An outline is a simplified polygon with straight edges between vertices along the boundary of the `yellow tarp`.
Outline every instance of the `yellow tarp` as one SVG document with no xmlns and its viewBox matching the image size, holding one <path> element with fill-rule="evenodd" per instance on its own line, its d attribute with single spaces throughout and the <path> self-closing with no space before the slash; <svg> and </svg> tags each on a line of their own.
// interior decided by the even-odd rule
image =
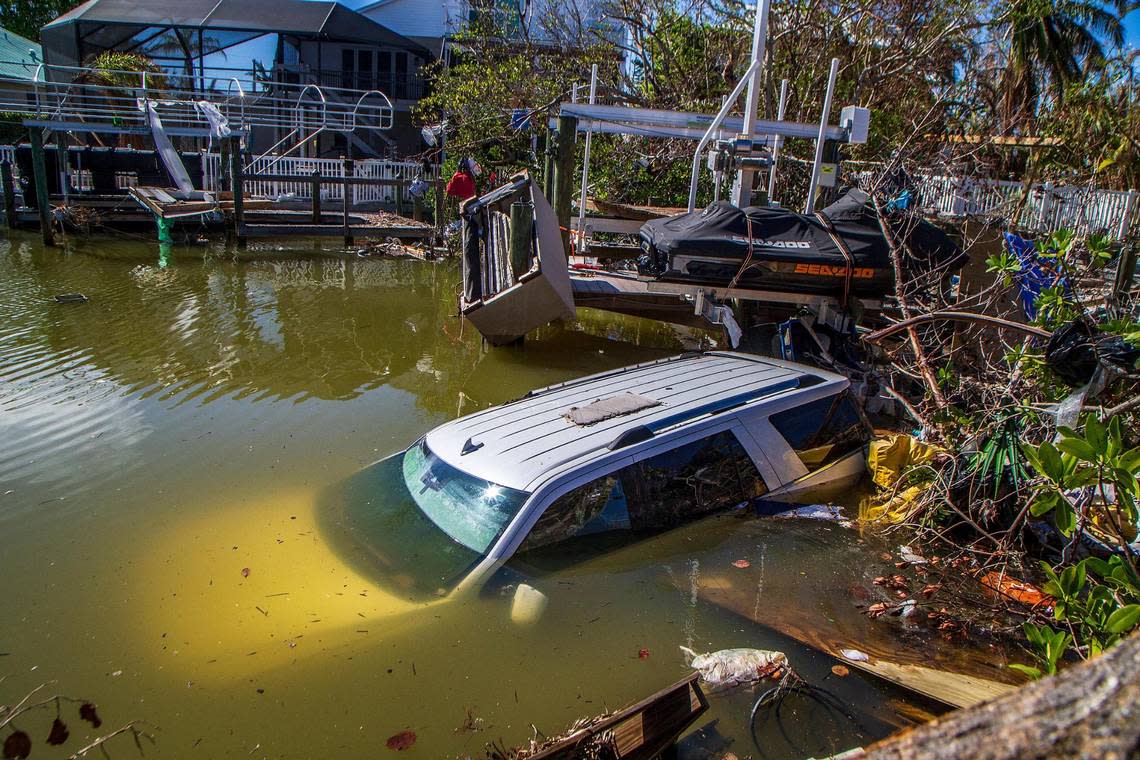
<svg viewBox="0 0 1140 760">
<path fill-rule="evenodd" d="M 865 500 L 860 509 L 860 519 L 866 521 L 885 521 L 895 523 L 905 520 L 911 513 L 913 502 L 926 488 L 926 484 L 917 484 L 898 490 L 901 478 L 908 469 L 930 463 L 941 451 L 938 447 L 924 443 L 908 435 L 898 434 L 877 439 L 871 442 L 868 452 L 868 466 L 873 483 L 879 488 L 879 493 Z"/>
</svg>

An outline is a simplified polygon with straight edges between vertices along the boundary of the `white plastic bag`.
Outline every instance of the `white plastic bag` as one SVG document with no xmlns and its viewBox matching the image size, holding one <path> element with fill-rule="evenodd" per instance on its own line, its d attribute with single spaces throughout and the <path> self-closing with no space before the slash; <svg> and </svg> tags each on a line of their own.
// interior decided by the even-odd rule
<svg viewBox="0 0 1140 760">
<path fill-rule="evenodd" d="M 715 691 L 755 682 L 765 678 L 776 677 L 790 667 L 785 654 L 777 651 L 743 648 L 720 650 L 712 653 L 698 654 L 686 647 L 679 647 L 689 660 L 689 666 L 700 672 L 702 682 Z"/>
</svg>

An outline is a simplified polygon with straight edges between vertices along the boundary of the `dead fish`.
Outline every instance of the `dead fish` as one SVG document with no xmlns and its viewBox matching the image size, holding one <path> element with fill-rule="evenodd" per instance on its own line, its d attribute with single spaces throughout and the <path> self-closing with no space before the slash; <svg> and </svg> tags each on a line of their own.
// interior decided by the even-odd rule
<svg viewBox="0 0 1140 760">
<path fill-rule="evenodd" d="M 785 654 L 777 651 L 742 648 L 721 650 L 710 653 L 698 654 L 683 645 L 680 649 L 689 659 L 689 666 L 700 672 L 702 682 L 714 690 L 731 688 L 738 685 L 752 683 L 768 677 L 775 677 L 789 667 L 788 660 Z"/>
</svg>

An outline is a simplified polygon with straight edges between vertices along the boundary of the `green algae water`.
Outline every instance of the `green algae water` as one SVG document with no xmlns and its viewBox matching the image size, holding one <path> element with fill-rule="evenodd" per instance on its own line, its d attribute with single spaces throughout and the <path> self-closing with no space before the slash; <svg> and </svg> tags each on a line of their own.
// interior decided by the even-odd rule
<svg viewBox="0 0 1140 760">
<path fill-rule="evenodd" d="M 827 523 L 719 516 L 605 556 L 531 570 L 530 582 L 550 598 L 545 614 L 531 626 L 511 623 L 511 597 L 493 592 L 427 602 L 402 598 L 368 571 L 369 538 L 321 512 L 321 494 L 445 420 L 510 400 L 536 387 L 697 347 L 702 337 L 665 324 L 583 311 L 575 324 L 544 328 L 518 348 L 489 349 L 455 315 L 457 264 L 363 258 L 300 243 L 287 247 L 252 247 L 239 258 L 222 247 L 172 248 L 151 243 L 92 238 L 47 251 L 30 235 L 0 241 L 0 528 L 3 613 L 0 623 L 0 703 L 10 704 L 36 685 L 97 702 L 106 729 L 141 720 L 157 740 L 148 757 L 373 757 L 386 754 L 385 739 L 403 730 L 416 733 L 406 757 L 478 757 L 488 741 L 517 744 L 648 695 L 687 675 L 679 646 L 705 651 L 731 647 L 780 648 L 802 677 L 860 710 L 852 717 L 805 702 L 795 709 L 815 728 L 794 741 L 749 719 L 760 686 L 713 698 L 682 756 L 795 756 L 839 751 L 885 734 L 921 710 L 879 682 L 831 674 L 833 661 L 755 621 L 770 620 L 832 642 L 875 640 L 875 626 L 858 612 L 848 588 L 868 581 L 867 546 L 855 532 Z M 75 718 L 67 754 L 97 734 Z M 128 737 L 110 746 L 114 757 L 134 756 Z M 86 303 L 58 303 L 54 296 L 82 292 Z M 35 736 L 51 717 L 22 720 Z M 732 610 L 712 591 L 734 588 Z"/>
</svg>

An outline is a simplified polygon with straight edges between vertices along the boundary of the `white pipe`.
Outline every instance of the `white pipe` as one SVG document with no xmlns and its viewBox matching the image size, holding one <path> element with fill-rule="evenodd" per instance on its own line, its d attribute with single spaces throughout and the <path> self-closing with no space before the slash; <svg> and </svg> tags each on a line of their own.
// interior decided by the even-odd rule
<svg viewBox="0 0 1140 760">
<path fill-rule="evenodd" d="M 839 65 L 839 58 L 832 58 L 824 103 L 820 120 L 819 132 L 816 140 L 815 153 L 807 197 L 805 205 L 805 214 L 811 214 L 814 207 L 816 189 L 817 189 L 824 145 L 825 132 L 832 102 Z"/>
<path fill-rule="evenodd" d="M 757 71 L 761 62 L 755 59 L 729 95 L 697 145 L 692 162 L 690 190 L 688 204 L 688 212 L 695 211 L 696 196 L 701 152 L 713 134 L 717 131 L 746 84 L 750 81 L 750 77 Z"/>
<path fill-rule="evenodd" d="M 781 135 L 777 134 L 773 138 L 773 144 L 771 156 L 772 162 L 769 172 L 768 191 L 768 202 L 770 206 L 775 203 L 774 193 L 779 153 L 783 138 Z M 783 121 L 785 116 L 788 84 L 788 79 L 781 80 L 780 93 L 777 116 L 777 121 Z"/>
<path fill-rule="evenodd" d="M 749 86 L 744 113 L 744 133 L 750 140 L 754 133 L 761 92 L 760 70 L 763 66 L 769 13 L 771 0 L 757 0 L 757 5 L 752 46 L 751 59 L 756 64 L 749 82 Z M 749 206 L 755 171 L 742 169 L 737 174 L 734 192 L 734 203 L 740 207 Z"/>
<path fill-rule="evenodd" d="M 578 249 L 579 253 L 585 249 L 585 217 L 592 131 L 588 125 L 586 129 L 580 194 L 578 235 Z M 598 66 L 595 62 L 592 66 L 589 94 L 589 104 L 594 105 L 596 97 L 596 89 L 598 74 Z"/>
</svg>

